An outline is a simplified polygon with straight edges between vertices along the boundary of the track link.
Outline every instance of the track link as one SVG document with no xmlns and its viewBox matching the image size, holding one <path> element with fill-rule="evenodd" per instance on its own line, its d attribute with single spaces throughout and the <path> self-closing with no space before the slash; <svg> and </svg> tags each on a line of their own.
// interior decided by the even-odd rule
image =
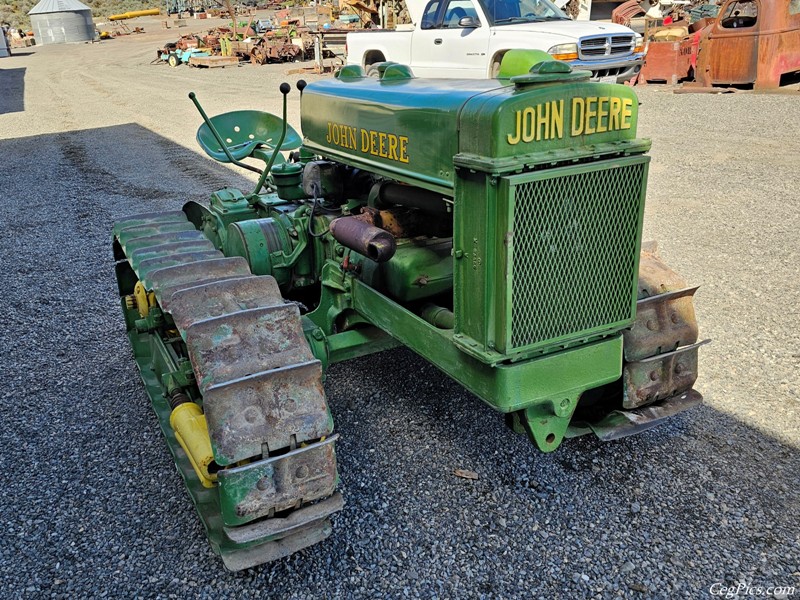
<svg viewBox="0 0 800 600">
<path fill-rule="evenodd" d="M 226 257 L 200 232 L 195 229 L 182 211 L 135 215 L 114 224 L 114 250 L 123 304 L 138 364 L 171 449 L 215 549 L 230 570 L 238 570 L 282 557 L 326 538 L 331 530 L 329 515 L 342 508 L 342 498 L 335 489 L 337 479 L 332 420 L 322 385 L 322 365 L 313 355 L 304 336 L 298 307 L 284 302 L 274 277 L 252 275 L 244 258 Z M 206 490 L 169 424 L 169 406 L 165 400 L 163 355 L 189 359 L 197 388 L 191 391 L 204 413 L 216 468 L 214 488 Z M 131 282 L 140 281 L 154 306 L 141 310 L 131 294 Z M 136 309 L 140 313 L 161 310 L 159 326 L 146 326 L 129 314 Z"/>
<path fill-rule="evenodd" d="M 586 424 L 584 431 L 590 429 L 602 440 L 608 441 L 632 435 L 651 428 L 680 412 L 700 404 L 703 396 L 692 388 L 698 376 L 698 349 L 710 340 L 698 341 L 698 330 L 692 298 L 698 287 L 688 287 L 685 281 L 661 260 L 653 242 L 641 252 L 638 286 L 636 319 L 631 329 L 624 332 L 624 355 L 622 379 L 622 410 L 613 411 L 597 423 Z"/>
</svg>

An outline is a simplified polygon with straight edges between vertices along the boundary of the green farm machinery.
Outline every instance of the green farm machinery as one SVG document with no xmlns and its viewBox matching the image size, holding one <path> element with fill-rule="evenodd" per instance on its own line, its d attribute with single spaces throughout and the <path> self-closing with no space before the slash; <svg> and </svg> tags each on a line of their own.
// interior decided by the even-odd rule
<svg viewBox="0 0 800 600">
<path fill-rule="evenodd" d="M 242 569 L 285 556 L 330 535 L 330 515 L 342 508 L 335 454 L 337 435 L 322 384 L 330 364 L 400 346 L 412 349 L 505 416 L 507 424 L 545 452 L 554 451 L 566 437 L 592 433 L 607 441 L 642 431 L 702 401 L 696 390 L 698 335 L 693 306 L 694 291 L 641 240 L 650 142 L 636 137 L 638 102 L 630 87 L 589 81 L 589 74 L 557 61 L 544 61 L 493 80 L 428 80 L 415 78 L 406 65 L 383 63 L 379 78 L 366 77 L 360 66 L 344 66 L 335 77 L 310 84 L 300 82 L 302 137 L 286 123 L 287 84 L 283 84 L 283 118 L 258 111 L 238 111 L 209 118 L 191 93 L 203 120 L 196 139 L 211 157 L 255 171 L 259 178 L 251 193 L 229 188 L 214 192 L 208 205 L 188 201 L 180 210 L 132 216 L 114 224 L 114 251 L 122 310 L 138 367 L 175 461 L 206 528 L 212 546 L 230 570 Z"/>
</svg>

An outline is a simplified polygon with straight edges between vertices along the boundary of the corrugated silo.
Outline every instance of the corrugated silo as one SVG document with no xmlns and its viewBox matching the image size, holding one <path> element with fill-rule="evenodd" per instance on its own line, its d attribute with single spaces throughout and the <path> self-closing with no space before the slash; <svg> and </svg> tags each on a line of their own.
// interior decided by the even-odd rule
<svg viewBox="0 0 800 600">
<path fill-rule="evenodd" d="M 91 9 L 77 0 L 41 0 L 29 13 L 37 44 L 53 44 L 88 41 L 95 37 L 95 28 L 91 14 Z"/>
<path fill-rule="evenodd" d="M 6 35 L 6 31 L 0 26 L 0 57 L 8 57 L 10 54 L 8 42 Z"/>
</svg>

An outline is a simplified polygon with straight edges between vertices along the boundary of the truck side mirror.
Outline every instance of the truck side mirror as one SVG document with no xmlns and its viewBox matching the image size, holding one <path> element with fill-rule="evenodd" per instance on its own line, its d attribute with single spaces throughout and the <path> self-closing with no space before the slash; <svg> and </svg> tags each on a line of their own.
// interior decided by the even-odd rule
<svg viewBox="0 0 800 600">
<path fill-rule="evenodd" d="M 465 16 L 459 20 L 458 25 L 461 28 L 480 28 L 480 22 L 473 17 L 469 16 Z"/>
</svg>

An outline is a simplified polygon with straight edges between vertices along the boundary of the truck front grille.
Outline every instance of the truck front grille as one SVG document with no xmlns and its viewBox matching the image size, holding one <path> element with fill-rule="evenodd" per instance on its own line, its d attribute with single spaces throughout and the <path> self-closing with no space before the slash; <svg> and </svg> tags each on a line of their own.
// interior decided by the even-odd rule
<svg viewBox="0 0 800 600">
<path fill-rule="evenodd" d="M 599 36 L 584 38 L 580 39 L 579 50 L 579 58 L 586 60 L 596 60 L 604 58 L 627 55 L 633 51 L 634 35 L 612 35 L 610 36 Z"/>
<path fill-rule="evenodd" d="M 646 159 L 630 160 L 623 162 L 553 170 L 552 176 L 543 171 L 534 179 L 510 186 L 513 197 L 510 229 L 513 233 L 513 250 L 510 254 L 511 290 L 510 347 L 506 352 L 565 343 L 623 327 L 634 318 L 640 223 L 643 206 L 643 188 L 646 175 Z"/>
</svg>

